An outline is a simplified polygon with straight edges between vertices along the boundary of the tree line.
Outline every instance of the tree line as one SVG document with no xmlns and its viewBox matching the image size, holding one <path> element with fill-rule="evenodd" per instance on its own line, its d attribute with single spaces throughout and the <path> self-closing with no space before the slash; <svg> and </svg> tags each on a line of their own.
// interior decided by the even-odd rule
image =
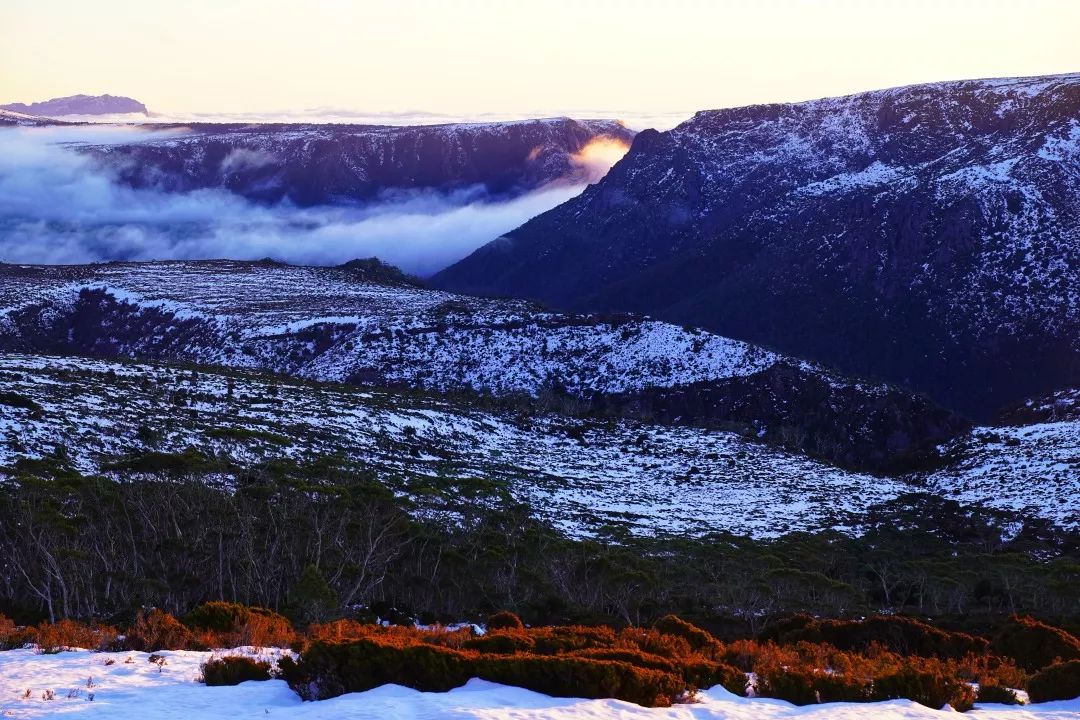
<svg viewBox="0 0 1080 720">
<path fill-rule="evenodd" d="M 112 465 L 108 477 L 82 475 L 60 457 L 18 462 L 0 485 L 0 611 L 26 623 L 68 617 L 126 622 L 141 608 L 157 607 L 179 615 L 206 601 L 223 600 L 270 608 L 306 622 L 343 617 L 407 615 L 426 622 L 476 619 L 506 607 L 533 623 L 600 623 L 642 625 L 673 611 L 727 637 L 757 633 L 775 619 L 802 612 L 826 616 L 850 616 L 880 611 L 913 613 L 958 625 L 991 625 L 1015 613 L 1030 614 L 1075 630 L 1080 622 L 1080 539 L 1076 533 L 1041 522 L 915 493 L 873 509 L 857 537 L 836 532 L 791 534 L 765 541 L 719 533 L 703 537 L 636 537 L 617 527 L 598 538 L 570 539 L 530 515 L 528 508 L 501 494 L 484 495 L 437 512 L 390 490 L 384 478 L 339 458 L 312 462 L 276 461 L 244 467 L 220 467 L 196 457 L 149 454 Z"/>
</svg>

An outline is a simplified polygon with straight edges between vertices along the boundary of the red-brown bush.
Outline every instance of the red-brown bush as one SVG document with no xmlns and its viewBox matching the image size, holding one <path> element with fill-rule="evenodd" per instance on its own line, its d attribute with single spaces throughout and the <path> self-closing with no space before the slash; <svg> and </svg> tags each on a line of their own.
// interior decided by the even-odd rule
<svg viewBox="0 0 1080 720">
<path fill-rule="evenodd" d="M 190 630 L 172 615 L 157 608 L 146 611 L 140 610 L 133 625 L 128 630 L 125 637 L 125 644 L 130 649 L 140 651 L 175 650 L 188 649 L 192 644 L 192 635 Z"/>
<path fill-rule="evenodd" d="M 42 653 L 53 653 L 69 648 L 80 648 L 103 651 L 119 649 L 118 637 L 119 633 L 115 627 L 100 624 L 90 625 L 67 619 L 63 619 L 53 623 L 42 623 L 32 628 L 29 632 L 30 641 L 36 644 Z"/>
<path fill-rule="evenodd" d="M 914 656 L 902 656 L 872 644 L 867 654 L 845 652 L 824 644 L 804 642 L 782 647 L 768 642 L 754 648 L 753 669 L 757 677 L 759 695 L 781 698 L 797 704 L 837 701 L 861 701 L 906 698 L 936 709 L 948 704 L 961 711 L 969 709 L 974 700 L 974 691 L 964 679 L 956 661 Z"/>
<path fill-rule="evenodd" d="M 198 606 L 185 617 L 185 623 L 192 629 L 193 645 L 204 648 L 247 646 L 265 647 L 269 646 L 284 647 L 290 645 L 295 638 L 295 632 L 288 619 L 268 609 L 215 601 Z"/>
<path fill-rule="evenodd" d="M 670 614 L 661 618 L 654 624 L 654 628 L 661 633 L 666 635 L 680 637 L 686 640 L 690 647 L 696 650 L 716 647 L 718 643 L 710 633 L 674 615 Z"/>
<path fill-rule="evenodd" d="M 4 615 L 0 614 L 0 650 L 6 650 L 21 647 L 29 642 L 28 633 L 26 629 L 18 627 L 11 619 Z"/>
<path fill-rule="evenodd" d="M 628 627 L 620 630 L 616 638 L 616 647 L 636 649 L 645 653 L 657 655 L 669 658 L 684 658 L 696 655 L 711 658 L 715 657 L 716 646 L 705 647 L 695 651 L 684 637 L 677 635 L 666 634 L 656 629 L 636 627 Z"/>
</svg>

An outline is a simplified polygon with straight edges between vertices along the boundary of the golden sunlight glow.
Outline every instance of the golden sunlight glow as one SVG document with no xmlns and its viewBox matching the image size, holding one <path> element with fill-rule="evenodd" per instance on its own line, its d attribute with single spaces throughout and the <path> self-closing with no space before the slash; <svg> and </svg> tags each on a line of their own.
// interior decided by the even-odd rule
<svg viewBox="0 0 1080 720">
<path fill-rule="evenodd" d="M 601 179 L 628 151 L 630 146 L 621 139 L 607 136 L 599 136 L 592 140 L 571 158 L 575 165 L 583 171 L 587 183 L 594 183 Z"/>
</svg>

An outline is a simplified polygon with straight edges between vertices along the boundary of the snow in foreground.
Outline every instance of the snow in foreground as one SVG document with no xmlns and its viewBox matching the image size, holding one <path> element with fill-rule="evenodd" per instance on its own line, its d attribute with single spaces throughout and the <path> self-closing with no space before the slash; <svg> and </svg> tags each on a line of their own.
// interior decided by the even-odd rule
<svg viewBox="0 0 1080 720">
<path fill-rule="evenodd" d="M 159 670 L 146 653 L 93 653 L 81 651 L 39 656 L 28 650 L 0 651 L 0 718 L 35 718 L 69 716 L 118 720 L 157 718 L 183 718 L 189 720 L 279 718 L 310 720 L 353 718 L 424 720 L 438 718 L 481 718 L 485 720 L 514 720 L 587 718 L 593 720 L 768 720 L 792 717 L 837 720 L 944 718 L 955 713 L 929 709 L 906 700 L 869 704 L 830 704 L 800 708 L 778 700 L 737 698 L 718 687 L 703 694 L 700 703 L 663 709 L 648 709 L 620 701 L 562 699 L 478 680 L 447 693 L 423 693 L 392 685 L 324 701 L 303 703 L 282 681 L 250 682 L 234 687 L 207 687 L 197 682 L 199 667 L 212 653 L 184 651 L 162 652 L 168 662 Z M 1023 707 L 979 706 L 966 716 L 974 720 L 1077 720 L 1080 716 L 1080 699 Z M 56 695 L 54 700 L 42 699 L 49 689 Z M 263 653 L 272 658 L 281 653 L 270 649 Z"/>
</svg>

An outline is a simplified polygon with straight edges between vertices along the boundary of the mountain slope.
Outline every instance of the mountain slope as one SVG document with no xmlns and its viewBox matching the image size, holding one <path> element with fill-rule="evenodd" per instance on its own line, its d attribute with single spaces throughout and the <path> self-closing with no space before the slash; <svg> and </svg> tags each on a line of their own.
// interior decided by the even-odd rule
<svg viewBox="0 0 1080 720">
<path fill-rule="evenodd" d="M 759 106 L 703 112 L 671 131 L 639 133 L 628 155 L 594 188 L 486 246 L 432 279 L 437 286 L 466 292 L 531 297 L 570 310 L 630 310 L 695 325 L 926 392 L 948 405 L 985 418 L 1004 404 L 1079 382 L 1080 368 L 1080 74 L 1044 78 L 955 82 L 907 87 L 797 104 Z"/>
<path fill-rule="evenodd" d="M 476 298 L 427 289 L 373 260 L 332 268 L 298 267 L 271 262 L 205 262 L 119 263 L 84 266 L 0 266 L 0 351 L 150 359 L 262 369 L 314 380 L 502 396 L 529 396 L 540 406 L 567 406 L 571 412 L 644 418 L 672 424 L 727 429 L 852 467 L 880 470 L 933 457 L 935 447 L 966 428 L 964 421 L 924 400 L 882 385 L 847 380 L 816 366 L 729 338 L 632 315 L 582 315 L 553 313 L 523 301 Z"/>
<path fill-rule="evenodd" d="M 275 202 L 286 199 L 301 206 L 373 200 L 390 192 L 428 189 L 449 192 L 481 189 L 488 196 L 512 196 L 555 182 L 571 184 L 595 180 L 607 167 L 597 168 L 583 152 L 595 140 L 627 146 L 634 134 L 616 121 L 556 118 L 525 121 L 418 126 L 254 124 L 196 124 L 183 127 L 191 132 L 127 144 L 82 147 L 125 184 L 140 188 L 152 187 L 172 192 L 221 187 L 253 200 Z"/>
<path fill-rule="evenodd" d="M 29 127 L 62 124 L 47 118 L 43 118 L 19 112 L 2 109 L 0 109 L 0 127 L 10 127 L 27 126 Z"/>
</svg>

